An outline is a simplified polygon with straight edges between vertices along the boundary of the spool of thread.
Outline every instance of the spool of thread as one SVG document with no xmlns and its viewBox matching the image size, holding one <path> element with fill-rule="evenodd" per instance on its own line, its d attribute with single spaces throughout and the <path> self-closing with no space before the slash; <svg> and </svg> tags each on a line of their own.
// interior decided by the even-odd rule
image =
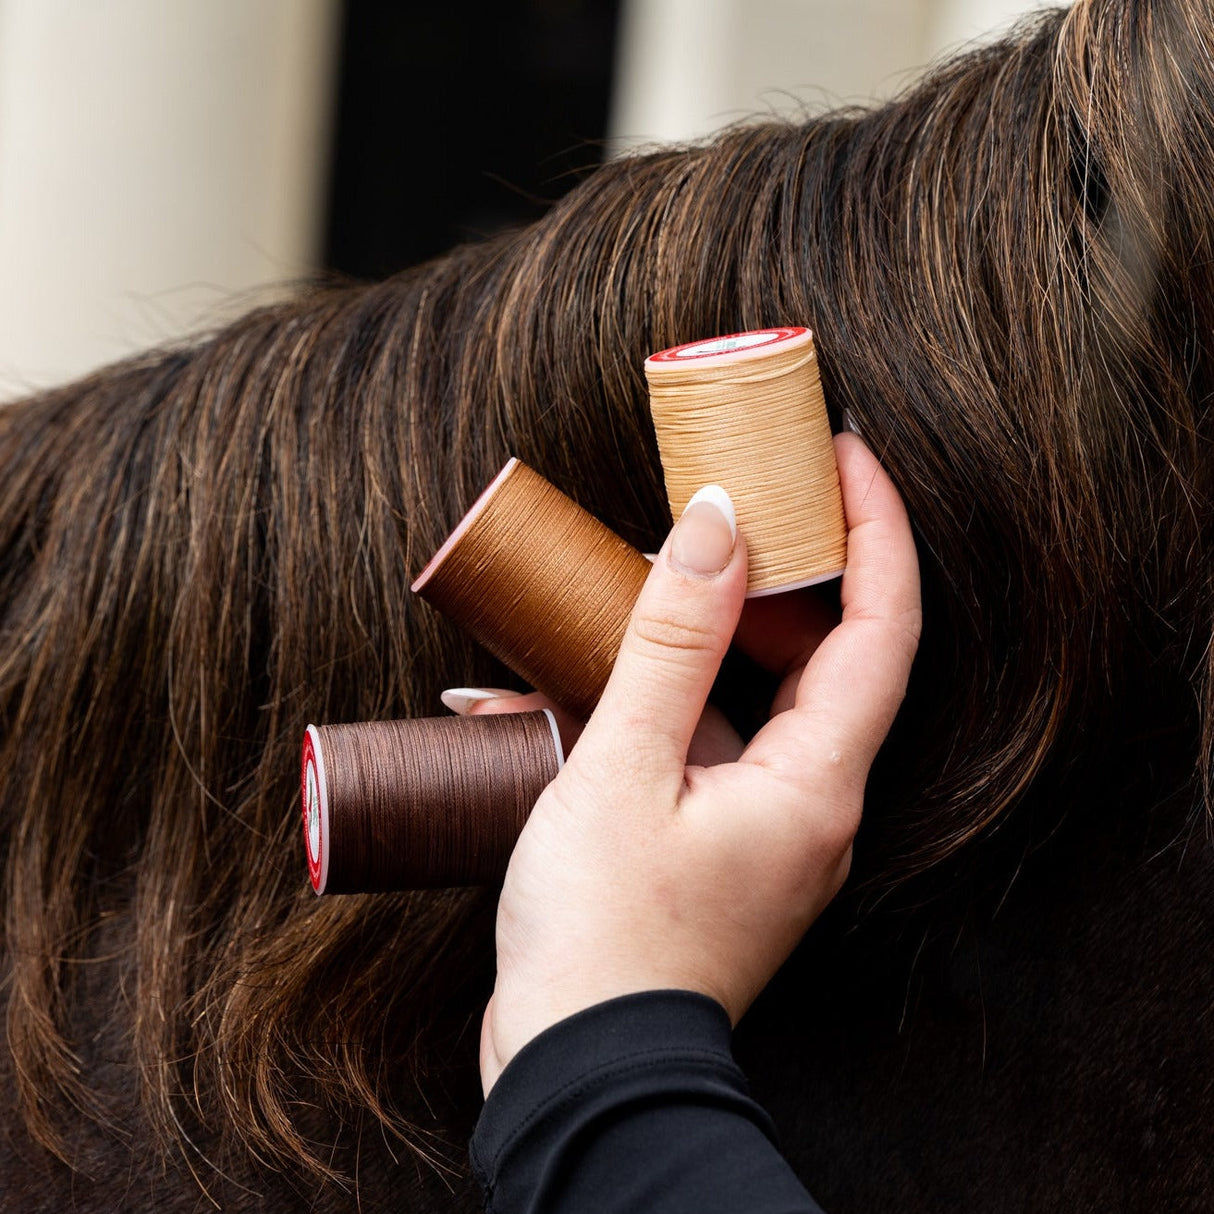
<svg viewBox="0 0 1214 1214">
<path fill-rule="evenodd" d="M 600 697 L 621 644 L 629 617 L 651 566 L 641 554 L 525 464 L 512 458 L 478 499 L 413 584 L 413 590 L 454 621 L 513 671 L 576 717 L 587 719 Z"/>
<path fill-rule="evenodd" d="M 301 782 L 304 839 L 311 882 L 317 894 L 434 888 L 491 883 L 504 874 L 513 846 L 536 800 L 564 763 L 561 741 L 551 712 L 540 712 L 307 727 L 302 747 Z"/>
<path fill-rule="evenodd" d="M 810 331 L 802 326 L 751 331 L 680 345 L 652 355 L 645 363 L 652 413 L 672 516 L 677 519 L 694 493 L 706 483 L 721 484 L 731 496 L 749 552 L 748 597 L 790 590 L 841 575 L 846 562 L 846 528 L 832 440 Z"/>
</svg>

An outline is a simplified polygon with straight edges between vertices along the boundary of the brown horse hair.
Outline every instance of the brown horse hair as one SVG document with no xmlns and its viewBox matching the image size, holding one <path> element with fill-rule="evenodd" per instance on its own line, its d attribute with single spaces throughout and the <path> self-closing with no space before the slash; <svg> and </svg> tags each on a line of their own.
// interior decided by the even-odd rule
<svg viewBox="0 0 1214 1214">
<path fill-rule="evenodd" d="M 733 128 L 709 143 L 605 164 L 528 229 L 456 251 L 377 285 L 314 288 L 187 347 L 150 353 L 0 410 L 0 785 L 7 1037 L 21 1114 L 32 1138 L 66 1158 L 80 1120 L 121 1126 L 120 1104 L 92 1061 L 84 1006 L 91 965 L 118 975 L 104 1003 L 139 1088 L 138 1107 L 157 1141 L 179 1146 L 203 1182 L 222 1156 L 337 1177 L 325 1141 L 366 1123 L 429 1156 L 438 1150 L 418 1116 L 445 1044 L 425 1029 L 439 1014 L 472 1017 L 491 950 L 492 891 L 315 899 L 307 885 L 298 837 L 297 754 L 305 724 L 435 714 L 441 687 L 508 677 L 408 591 L 410 579 L 509 455 L 518 455 L 636 546 L 652 550 L 668 525 L 642 370 L 647 353 L 691 339 L 790 322 L 814 328 L 831 415 L 848 408 L 907 500 L 923 562 L 927 628 L 909 703 L 892 744 L 899 777 L 874 782 L 859 867 L 869 890 L 892 889 L 977 846 L 1035 788 L 1089 765 L 1126 730 L 1128 670 L 1165 668 L 1188 680 L 1194 803 L 1206 792 L 1214 729 L 1211 635 L 1210 334 L 1214 325 L 1214 20 L 1208 0 L 1087 0 L 942 66 L 901 99 L 877 109 Z"/>
</svg>

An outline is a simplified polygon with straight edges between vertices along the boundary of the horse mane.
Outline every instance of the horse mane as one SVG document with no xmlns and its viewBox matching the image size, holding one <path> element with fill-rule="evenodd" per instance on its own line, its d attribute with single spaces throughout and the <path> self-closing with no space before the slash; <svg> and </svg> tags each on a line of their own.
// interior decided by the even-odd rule
<svg viewBox="0 0 1214 1214">
<path fill-rule="evenodd" d="M 509 455 L 521 457 L 639 548 L 652 550 L 669 524 L 640 365 L 647 353 L 688 339 L 788 322 L 814 328 L 831 415 L 847 408 L 905 496 L 922 558 L 926 629 L 908 703 L 872 789 L 856 870 L 874 900 L 965 858 L 1036 789 L 1090 772 L 1142 728 L 1145 707 L 1130 693 L 1157 674 L 1188 690 L 1156 725 L 1183 735 L 1182 759 L 1159 780 L 1206 790 L 1214 732 L 1211 662 L 1210 334 L 1214 329 L 1214 17 L 1206 0 L 1086 0 L 942 66 L 899 100 L 876 109 L 740 126 L 707 143 L 605 164 L 534 225 L 370 285 L 313 288 L 189 346 L 153 352 L 0 409 L 0 824 L 7 1045 L 20 1115 L 32 1140 L 68 1159 L 81 1120 L 180 1149 L 205 1183 L 209 1168 L 287 1169 L 334 1181 L 349 1171 L 333 1142 L 370 1129 L 441 1165 L 450 1110 L 469 1097 L 478 1003 L 488 992 L 493 895 L 463 890 L 317 900 L 307 886 L 298 836 L 297 751 L 306 723 L 437 714 L 442 687 L 510 678 L 407 591 L 411 578 Z M 121 1065 L 107 1071 L 96 1059 L 98 1024 Z"/>
</svg>

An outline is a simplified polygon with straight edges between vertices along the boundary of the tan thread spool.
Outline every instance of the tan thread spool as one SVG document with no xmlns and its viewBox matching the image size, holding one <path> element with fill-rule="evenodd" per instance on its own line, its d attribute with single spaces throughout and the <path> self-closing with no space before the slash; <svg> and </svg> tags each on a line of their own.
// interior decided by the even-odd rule
<svg viewBox="0 0 1214 1214">
<path fill-rule="evenodd" d="M 513 846 L 536 800 L 563 764 L 563 753 L 553 714 L 542 712 L 425 719 L 308 727 L 302 747 L 301 778 L 304 842 L 311 882 L 317 894 L 365 892 L 488 884 L 504 874 Z"/>
<path fill-rule="evenodd" d="M 454 621 L 518 675 L 576 717 L 587 718 L 600 698 L 624 635 L 632 610 L 651 566 L 641 554 L 525 464 L 512 458 L 480 497 L 413 584 L 413 590 Z"/>
<path fill-rule="evenodd" d="M 747 332 L 678 346 L 657 353 L 645 361 L 652 413 L 672 516 L 677 520 L 693 494 L 705 484 L 720 484 L 731 495 L 749 554 L 748 597 L 790 590 L 841 575 L 846 562 L 846 528 L 833 446 L 810 330 L 792 326 Z"/>
</svg>

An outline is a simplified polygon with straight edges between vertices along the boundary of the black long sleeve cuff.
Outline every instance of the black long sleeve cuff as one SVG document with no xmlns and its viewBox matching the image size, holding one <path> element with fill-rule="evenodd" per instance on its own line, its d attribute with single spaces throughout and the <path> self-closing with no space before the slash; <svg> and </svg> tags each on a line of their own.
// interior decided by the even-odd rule
<svg viewBox="0 0 1214 1214">
<path fill-rule="evenodd" d="M 471 1142 L 472 1165 L 485 1193 L 488 1214 L 684 1214 L 822 1214 L 778 1151 L 770 1118 L 749 1096 L 746 1080 L 730 1054 L 730 1023 L 723 1007 L 707 997 L 684 991 L 655 991 L 610 1000 L 570 1017 L 533 1039 L 506 1067 L 486 1102 Z"/>
</svg>

